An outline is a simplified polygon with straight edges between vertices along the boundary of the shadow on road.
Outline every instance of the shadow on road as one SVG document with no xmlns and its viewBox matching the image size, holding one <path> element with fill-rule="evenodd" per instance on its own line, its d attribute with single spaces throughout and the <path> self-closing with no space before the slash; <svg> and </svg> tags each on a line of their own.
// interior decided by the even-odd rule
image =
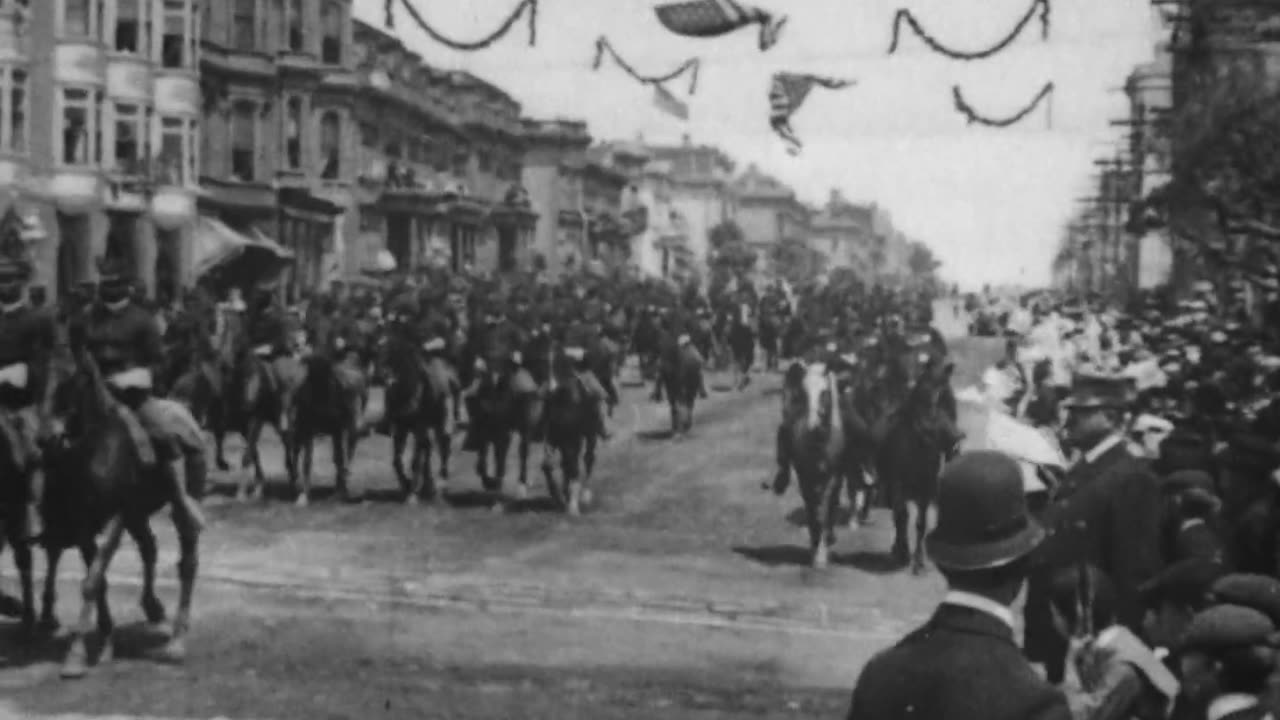
<svg viewBox="0 0 1280 720">
<path fill-rule="evenodd" d="M 636 433 L 637 439 L 646 442 L 654 442 L 671 440 L 674 434 L 670 428 L 664 429 L 655 429 L 640 431 Z"/>
<path fill-rule="evenodd" d="M 771 567 L 792 566 L 808 566 L 810 562 L 810 552 L 807 547 L 798 545 L 772 545 L 756 547 L 737 546 L 733 548 L 733 552 L 755 562 Z M 860 551 L 852 553 L 833 552 L 830 559 L 832 565 L 852 568 L 872 574 L 887 574 L 896 572 L 905 568 L 906 564 L 895 559 L 888 553 Z"/>
<path fill-rule="evenodd" d="M 67 651 L 69 642 L 65 634 L 37 631 L 35 635 L 29 637 L 18 623 L 7 623 L 0 626 L 0 670 L 21 668 L 44 663 L 57 663 L 62 661 Z M 112 634 L 114 659 L 139 660 L 159 663 L 151 655 L 164 646 L 169 638 L 166 628 L 151 625 L 143 621 L 117 625 Z M 95 633 L 87 638 L 91 666 L 97 663 L 102 651 L 101 638 Z"/>
</svg>

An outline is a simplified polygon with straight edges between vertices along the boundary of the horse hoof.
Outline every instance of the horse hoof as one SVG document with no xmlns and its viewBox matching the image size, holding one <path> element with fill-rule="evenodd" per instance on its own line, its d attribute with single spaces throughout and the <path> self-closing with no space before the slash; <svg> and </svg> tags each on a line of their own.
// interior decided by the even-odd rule
<svg viewBox="0 0 1280 720">
<path fill-rule="evenodd" d="M 529 491 L 528 486 L 522 483 L 517 486 L 515 490 L 515 495 L 517 500 L 526 500 L 529 495 Z"/>
<path fill-rule="evenodd" d="M 158 625 L 165 622 L 167 613 L 163 604 L 156 598 L 148 598 L 142 602 L 142 608 L 148 623 L 152 625 Z"/>
<path fill-rule="evenodd" d="M 82 651 L 78 652 L 73 652 L 64 662 L 60 670 L 60 676 L 64 679 L 81 679 L 88 675 L 89 669 L 87 661 Z"/>
<path fill-rule="evenodd" d="M 583 489 L 581 499 L 581 504 L 584 506 L 588 506 L 592 504 L 593 500 L 593 492 L 589 489 Z"/>
<path fill-rule="evenodd" d="M 303 494 L 298 496 L 294 503 L 296 507 L 300 508 L 304 508 L 308 506 L 309 502 L 307 495 Z"/>
<path fill-rule="evenodd" d="M 155 656 L 157 660 L 171 664 L 181 664 L 185 662 L 187 653 L 186 650 L 185 641 L 177 639 L 172 639 L 156 652 Z"/>
<path fill-rule="evenodd" d="M 237 492 L 234 500 L 238 503 L 243 503 L 247 502 L 250 498 L 249 493 L 242 489 Z"/>
<path fill-rule="evenodd" d="M 578 501 L 571 501 L 567 508 L 567 514 L 572 517 L 577 517 L 581 515 L 581 509 L 580 505 Z"/>
</svg>

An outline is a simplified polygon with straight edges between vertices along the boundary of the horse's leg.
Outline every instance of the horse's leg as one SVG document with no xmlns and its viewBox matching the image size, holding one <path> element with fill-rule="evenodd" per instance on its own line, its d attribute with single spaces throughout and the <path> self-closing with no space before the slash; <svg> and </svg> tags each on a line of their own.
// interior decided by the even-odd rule
<svg viewBox="0 0 1280 720">
<path fill-rule="evenodd" d="M 512 439 L 512 431 L 508 428 L 503 428 L 497 435 L 493 443 L 494 465 L 494 476 L 492 490 L 500 496 L 504 494 L 506 469 L 507 462 Z"/>
<path fill-rule="evenodd" d="M 822 516 L 824 524 L 824 544 L 829 547 L 834 546 L 836 540 L 835 527 L 840 503 L 839 499 L 843 485 L 840 473 L 828 473 L 823 490 L 823 497 Z"/>
<path fill-rule="evenodd" d="M 255 413 L 248 421 L 245 437 L 244 466 L 251 468 L 255 486 L 260 486 L 264 481 L 258 449 L 258 445 L 264 422 Z M 237 492 L 236 500 L 244 503 L 249 497 L 249 492 L 247 486 L 248 479 L 242 476 Z"/>
<path fill-rule="evenodd" d="M 517 446 L 518 478 L 517 492 L 520 499 L 526 499 L 529 493 L 528 480 L 528 458 L 531 441 L 529 441 L 532 431 L 527 425 L 518 431 Z"/>
<path fill-rule="evenodd" d="M 442 418 L 435 426 L 435 445 L 439 460 L 439 475 L 442 481 L 439 492 L 447 491 L 450 472 L 450 461 L 452 446 L 452 436 L 449 430 L 447 418 Z M 429 454 L 426 458 L 426 462 L 430 462 Z"/>
<path fill-rule="evenodd" d="M 927 532 L 930 503 L 927 497 L 916 498 L 915 545 L 913 552 L 912 567 L 913 573 L 917 575 L 925 574 L 926 568 L 924 553 L 924 540 Z"/>
<path fill-rule="evenodd" d="M 548 437 L 544 442 L 544 452 L 541 467 L 549 495 L 559 508 L 566 508 L 567 500 L 555 476 L 556 468 L 556 455 L 558 450 Z"/>
<path fill-rule="evenodd" d="M 804 505 L 810 545 L 810 565 L 816 569 L 824 569 L 829 561 L 829 553 L 824 536 L 824 528 L 825 518 L 822 507 L 823 499 L 823 488 L 816 486 L 813 470 L 797 468 L 796 474 Z"/>
<path fill-rule="evenodd" d="M 15 562 L 20 577 L 22 614 L 21 621 L 23 634 L 28 637 L 34 636 L 37 628 L 35 607 L 32 554 L 31 545 L 18 536 L 16 523 L 7 528 L 8 542 L 12 548 Z"/>
<path fill-rule="evenodd" d="M 298 444 L 298 450 L 300 454 L 300 472 L 302 488 L 295 501 L 297 507 L 306 507 L 309 502 L 312 485 L 312 469 L 314 445 L 314 439 L 309 429 L 305 431 L 295 427 L 295 440 Z"/>
<path fill-rule="evenodd" d="M 88 656 L 85 638 L 93 629 L 95 609 L 99 609 L 105 596 L 106 570 L 120 543 L 124 529 L 124 518 L 117 514 L 105 523 L 104 540 L 96 552 L 82 548 L 82 554 L 91 557 L 82 586 L 82 607 L 76 625 L 71 634 L 71 642 L 61 670 L 62 678 L 80 678 L 88 673 Z M 104 638 L 104 654 L 110 640 Z"/>
<path fill-rule="evenodd" d="M 426 420 L 419 420 L 415 435 L 415 441 L 413 475 L 416 485 L 415 493 L 428 500 L 434 500 L 437 496 L 437 489 L 431 465 L 433 440 L 432 442 L 433 428 Z"/>
<path fill-rule="evenodd" d="M 352 497 L 349 486 L 349 456 L 348 452 L 350 448 L 349 439 L 345 434 L 350 430 L 337 426 L 331 436 L 332 446 L 333 465 L 335 470 L 335 483 L 338 496 L 340 501 L 345 502 L 351 501 Z"/>
<path fill-rule="evenodd" d="M 227 472 L 231 467 L 225 458 L 224 447 L 224 442 L 227 429 L 225 420 L 222 416 L 220 409 L 210 409 L 210 423 L 215 445 L 215 462 L 217 467 L 220 471 Z"/>
<path fill-rule="evenodd" d="M 908 502 L 901 491 L 895 490 L 892 494 L 891 503 L 894 527 L 894 539 L 892 547 L 892 554 L 895 560 L 904 563 L 908 561 L 910 556 L 907 534 L 907 529 L 909 518 L 909 511 Z M 901 483 L 903 478 L 898 478 L 894 482 Z"/>
<path fill-rule="evenodd" d="M 406 422 L 392 421 L 392 466 L 402 490 L 405 494 L 405 501 L 411 503 L 417 489 L 416 484 L 416 476 L 411 483 L 411 478 L 406 475 L 402 458 L 408 437 L 408 427 Z M 418 447 L 418 442 L 415 441 L 414 455 L 411 464 L 415 469 L 415 476 Z"/>
<path fill-rule="evenodd" d="M 157 596 L 155 589 L 156 566 L 158 558 L 156 536 L 145 519 L 140 522 L 130 522 L 126 530 L 136 543 L 142 564 L 143 578 L 141 605 L 148 623 L 155 625 L 165 621 L 166 612 L 163 604 Z"/>
<path fill-rule="evenodd" d="M 580 456 L 583 450 L 581 435 L 566 441 L 564 446 L 561 450 L 561 466 L 568 498 L 567 511 L 570 516 L 579 516 L 581 511 L 581 493 L 582 487 L 580 475 Z"/>
<path fill-rule="evenodd" d="M 161 658 L 170 662 L 180 663 L 185 660 L 186 652 L 185 639 L 189 629 L 192 597 L 199 564 L 199 531 L 184 515 L 173 513 L 173 520 L 179 543 L 179 559 L 177 566 L 180 584 L 178 607 L 175 615 L 169 640 L 160 652 Z"/>
<path fill-rule="evenodd" d="M 589 433 L 584 440 L 584 448 L 583 459 L 581 501 L 584 506 L 591 506 L 593 499 L 591 485 L 596 457 L 596 451 L 598 444 L 598 436 Z"/>
<path fill-rule="evenodd" d="M 42 603 L 39 625 L 41 630 L 48 633 L 56 632 L 59 627 L 59 623 L 56 613 L 57 587 L 57 574 L 63 548 L 55 543 L 48 543 L 46 547 L 46 575 L 43 588 Z"/>
</svg>

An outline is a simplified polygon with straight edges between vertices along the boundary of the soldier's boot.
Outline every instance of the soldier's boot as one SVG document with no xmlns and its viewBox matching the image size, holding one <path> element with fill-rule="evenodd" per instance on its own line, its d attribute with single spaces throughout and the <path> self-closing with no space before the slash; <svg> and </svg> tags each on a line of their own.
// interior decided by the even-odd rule
<svg viewBox="0 0 1280 720">
<path fill-rule="evenodd" d="M 166 478 L 169 482 L 175 511 L 182 513 L 188 518 L 197 532 L 201 532 L 207 523 L 199 503 L 190 495 L 189 488 L 193 485 L 202 486 L 206 469 L 203 458 L 187 455 L 181 458 L 167 463 Z"/>
<path fill-rule="evenodd" d="M 29 473 L 28 481 L 29 485 L 25 512 L 23 534 L 26 541 L 32 543 L 39 542 L 43 537 L 45 532 L 42 513 L 45 479 L 43 469 L 38 464 Z"/>
</svg>

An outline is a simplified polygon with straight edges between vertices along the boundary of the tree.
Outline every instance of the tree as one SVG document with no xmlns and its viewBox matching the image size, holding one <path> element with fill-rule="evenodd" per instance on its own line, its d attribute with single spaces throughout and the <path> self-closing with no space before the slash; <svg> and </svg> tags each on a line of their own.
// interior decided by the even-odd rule
<svg viewBox="0 0 1280 720">
<path fill-rule="evenodd" d="M 801 285 L 812 281 L 826 271 L 826 256 L 810 247 L 806 240 L 799 238 L 785 238 L 773 248 L 771 254 L 771 261 L 776 274 L 794 285 Z"/>
<path fill-rule="evenodd" d="M 922 280 L 931 280 L 942 263 L 936 258 L 928 245 L 918 242 L 912 242 L 907 261 L 908 269 L 912 275 Z"/>
<path fill-rule="evenodd" d="M 742 228 L 732 221 L 724 221 L 711 229 L 708 237 L 711 253 L 708 264 L 710 271 L 710 291 L 714 296 L 733 279 L 744 282 L 755 267 L 758 257 L 757 252 L 747 244 Z"/>
</svg>

